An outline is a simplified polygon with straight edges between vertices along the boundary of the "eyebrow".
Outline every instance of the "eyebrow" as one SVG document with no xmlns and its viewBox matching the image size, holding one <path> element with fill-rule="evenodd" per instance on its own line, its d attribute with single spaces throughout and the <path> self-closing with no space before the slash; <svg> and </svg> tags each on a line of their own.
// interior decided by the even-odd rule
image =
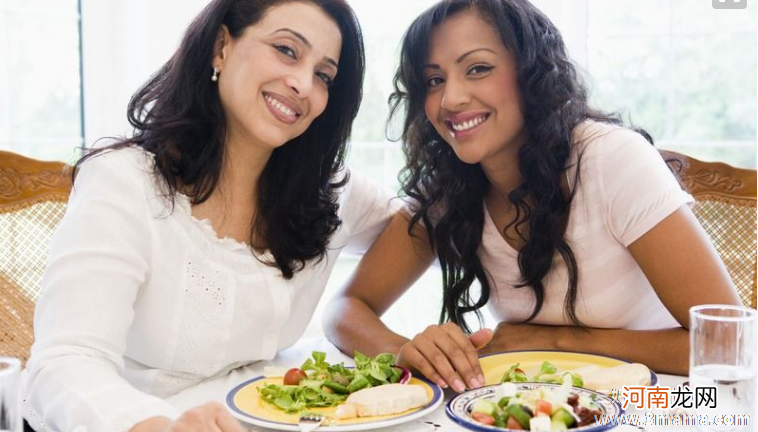
<svg viewBox="0 0 758 432">
<path fill-rule="evenodd" d="M 498 54 L 496 52 L 488 48 L 478 48 L 467 52 L 458 57 L 455 61 L 455 63 L 460 63 L 465 60 L 465 58 L 474 53 L 481 51 L 486 51 L 496 55 Z M 429 68 L 436 69 L 440 69 L 440 66 L 437 64 L 425 64 L 423 69 Z"/>
<path fill-rule="evenodd" d="M 281 32 L 286 32 L 290 33 L 300 40 L 305 45 L 310 49 L 312 49 L 312 45 L 308 39 L 301 33 L 289 28 L 281 28 L 271 33 L 273 34 Z M 328 63 L 332 65 L 336 68 L 338 68 L 337 62 L 333 59 L 327 56 L 324 56 L 323 60 Z"/>
</svg>

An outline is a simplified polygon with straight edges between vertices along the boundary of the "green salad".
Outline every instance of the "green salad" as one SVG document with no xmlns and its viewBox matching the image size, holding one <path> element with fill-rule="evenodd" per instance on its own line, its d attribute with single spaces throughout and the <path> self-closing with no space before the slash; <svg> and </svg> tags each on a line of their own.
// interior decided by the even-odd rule
<svg viewBox="0 0 758 432">
<path fill-rule="evenodd" d="M 348 368 L 342 363 L 328 364 L 325 352 L 313 351 L 312 357 L 306 360 L 300 368 L 292 368 L 284 375 L 283 384 L 266 384 L 258 388 L 261 398 L 268 403 L 288 413 L 296 413 L 308 408 L 331 407 L 345 401 L 348 395 L 362 389 L 392 383 L 406 383 L 410 378 L 410 373 L 407 369 L 395 365 L 395 355 L 385 353 L 372 358 L 364 355 L 356 351 L 354 356 L 355 368 Z"/>
<path fill-rule="evenodd" d="M 536 382 L 541 383 L 564 384 L 576 387 L 584 387 L 584 380 L 579 376 L 569 371 L 560 372 L 554 365 L 544 360 L 538 373 L 529 379 L 518 363 L 512 366 L 505 372 L 500 381 L 501 383 L 512 382 L 516 383 L 523 382 Z"/>
</svg>

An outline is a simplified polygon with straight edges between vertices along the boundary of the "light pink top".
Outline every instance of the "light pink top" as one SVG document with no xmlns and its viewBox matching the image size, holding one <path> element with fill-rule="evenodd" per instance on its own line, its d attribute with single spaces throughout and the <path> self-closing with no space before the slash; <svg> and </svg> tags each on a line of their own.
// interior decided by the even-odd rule
<svg viewBox="0 0 758 432">
<path fill-rule="evenodd" d="M 568 173 L 572 189 L 576 188 L 566 235 L 578 263 L 579 279 L 576 312 L 579 319 L 586 325 L 599 328 L 652 329 L 679 327 L 678 323 L 664 306 L 626 247 L 632 243 L 681 206 L 693 201 L 693 197 L 683 191 L 656 149 L 637 133 L 626 129 L 589 121 L 578 126 L 574 133 L 576 144 L 572 155 L 573 167 Z M 492 292 L 488 305 L 496 320 L 506 322 L 518 322 L 528 317 L 534 307 L 534 297 L 530 288 L 514 288 L 520 277 L 516 252 L 501 236 L 485 206 L 485 219 L 479 257 L 490 278 Z M 566 265 L 557 253 L 551 270 L 546 277 L 544 302 L 541 310 L 532 323 L 554 325 L 570 324 L 564 312 L 564 301 L 568 286 Z M 578 185 L 573 184 L 577 156 L 583 149 Z"/>
</svg>

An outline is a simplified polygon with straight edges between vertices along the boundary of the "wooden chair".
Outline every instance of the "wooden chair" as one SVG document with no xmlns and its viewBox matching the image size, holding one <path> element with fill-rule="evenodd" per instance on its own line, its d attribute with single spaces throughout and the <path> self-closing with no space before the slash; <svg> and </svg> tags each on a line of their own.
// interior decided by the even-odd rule
<svg viewBox="0 0 758 432">
<path fill-rule="evenodd" d="M 692 194 L 696 201 L 692 208 L 694 213 L 709 236 L 722 259 L 739 293 L 744 305 L 756 308 L 756 170 L 738 168 L 719 162 L 705 162 L 676 152 L 660 150 L 663 156 L 674 171 L 678 173 L 680 183 L 685 190 Z"/>
<path fill-rule="evenodd" d="M 18 357 L 25 365 L 33 339 L 33 317 L 35 304 L 41 290 L 41 280 L 45 268 L 50 240 L 64 213 L 71 187 L 70 167 L 60 162 L 45 162 L 28 158 L 10 152 L 0 151 L 0 355 Z"/>
</svg>

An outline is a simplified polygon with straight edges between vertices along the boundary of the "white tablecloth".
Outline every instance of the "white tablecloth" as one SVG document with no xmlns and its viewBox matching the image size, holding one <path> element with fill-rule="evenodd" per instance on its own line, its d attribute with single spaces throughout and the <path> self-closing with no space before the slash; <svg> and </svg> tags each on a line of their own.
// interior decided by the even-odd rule
<svg viewBox="0 0 758 432">
<path fill-rule="evenodd" d="M 324 338 L 302 339 L 293 347 L 279 353 L 276 358 L 270 361 L 262 361 L 233 371 L 228 375 L 208 381 L 169 398 L 169 402 L 183 410 L 210 401 L 216 401 L 225 405 L 226 394 L 233 388 L 244 381 L 262 375 L 265 367 L 272 366 L 288 368 L 297 367 L 315 350 L 327 352 L 327 362 L 334 363 L 344 362 L 352 365 L 352 359 L 346 356 Z M 448 418 L 443 405 L 427 416 L 401 425 L 385 428 L 381 432 L 444 432 L 466 430 Z M 691 429 L 684 427 L 661 426 L 635 427 L 622 425 L 615 428 L 613 432 L 638 432 L 687 431 Z M 684 382 L 687 377 L 668 375 L 659 375 L 659 385 L 674 387 Z M 245 425 L 250 431 L 265 431 L 267 430 L 250 425 Z M 455 393 L 447 390 L 445 401 L 449 400 Z M 631 408 L 627 413 L 645 415 Z"/>
</svg>

